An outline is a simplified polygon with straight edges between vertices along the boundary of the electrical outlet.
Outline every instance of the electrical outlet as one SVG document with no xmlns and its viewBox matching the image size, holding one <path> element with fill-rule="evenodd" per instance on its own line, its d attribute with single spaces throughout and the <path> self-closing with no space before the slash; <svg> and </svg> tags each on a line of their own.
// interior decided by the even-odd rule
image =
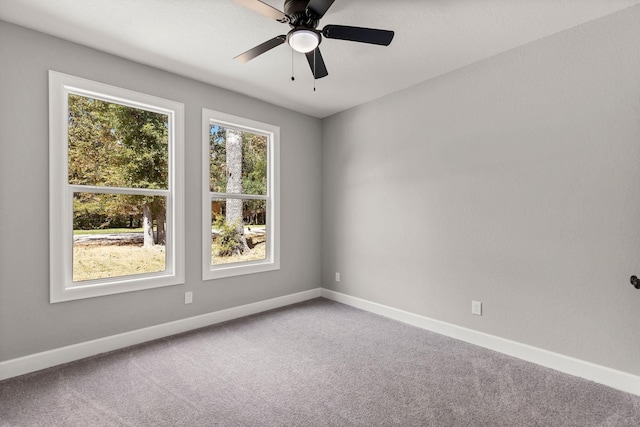
<svg viewBox="0 0 640 427">
<path fill-rule="evenodd" d="M 482 303 L 477 301 L 472 301 L 472 314 L 481 316 L 482 314 Z"/>
<path fill-rule="evenodd" d="M 186 293 L 185 291 L 185 296 L 184 303 L 187 304 L 191 304 L 193 301 L 193 292 L 191 291 L 187 291 Z"/>
<path fill-rule="evenodd" d="M 341 273 L 337 272 L 335 274 L 335 280 L 336 282 L 340 282 L 340 274 Z"/>
</svg>

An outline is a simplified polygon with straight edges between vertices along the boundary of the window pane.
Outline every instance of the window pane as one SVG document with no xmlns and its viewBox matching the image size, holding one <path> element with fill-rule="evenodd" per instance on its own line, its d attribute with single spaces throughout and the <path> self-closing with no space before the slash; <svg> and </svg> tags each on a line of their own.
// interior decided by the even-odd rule
<svg viewBox="0 0 640 427">
<path fill-rule="evenodd" d="M 248 261 L 265 260 L 266 256 L 267 237 L 266 230 L 266 200 L 217 199 L 211 202 L 211 209 L 212 265 L 225 264 Z"/>
<path fill-rule="evenodd" d="M 209 136 L 210 144 L 210 191 L 222 193 L 235 194 L 267 195 L 267 140 L 266 136 L 224 127 L 213 124 L 210 128 Z"/>
<path fill-rule="evenodd" d="M 73 282 L 79 282 L 88 280 L 166 271 L 165 239 L 165 214 L 166 198 L 161 196 L 143 196 L 85 193 L 74 193 L 73 210 Z"/>
<path fill-rule="evenodd" d="M 168 189 L 168 115 L 95 99 L 69 93 L 68 100 L 68 178 L 70 184 L 114 187 Z"/>
</svg>

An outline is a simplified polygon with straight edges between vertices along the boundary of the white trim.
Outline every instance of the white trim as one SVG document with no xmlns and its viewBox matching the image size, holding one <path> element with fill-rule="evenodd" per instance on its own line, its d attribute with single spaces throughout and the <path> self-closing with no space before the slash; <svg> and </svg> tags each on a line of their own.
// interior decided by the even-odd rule
<svg viewBox="0 0 640 427">
<path fill-rule="evenodd" d="M 49 201 L 50 303 L 55 303 L 166 286 L 181 285 L 184 281 L 184 105 L 181 103 L 49 70 L 49 155 Z M 68 137 L 68 97 L 70 93 L 87 96 L 167 115 L 169 122 L 169 181 L 167 189 L 134 189 L 73 185 L 68 183 L 67 141 Z M 140 194 L 164 196 L 167 200 L 166 259 L 166 270 L 162 272 L 88 280 L 79 283 L 72 281 L 73 235 L 73 192 L 83 192 L 113 194 Z"/>
<path fill-rule="evenodd" d="M 71 193 L 81 192 L 82 193 L 109 194 L 141 195 L 166 197 L 171 194 L 170 190 L 139 188 L 129 188 L 97 186 L 81 185 L 69 184 L 68 187 Z"/>
<path fill-rule="evenodd" d="M 214 312 L 149 327 L 111 336 L 55 349 L 18 358 L 6 361 L 0 363 L 0 380 L 25 374 L 65 363 L 157 339 L 258 313 L 320 297 L 320 288 L 313 289 Z"/>
<path fill-rule="evenodd" d="M 280 168 L 279 164 L 280 154 L 280 128 L 277 126 L 209 109 L 203 107 L 202 112 L 202 259 L 202 280 L 210 280 L 247 274 L 260 273 L 280 269 Z M 266 136 L 268 140 L 267 195 L 247 195 L 210 192 L 210 126 L 213 122 L 223 126 Z M 267 219 L 266 228 L 267 242 L 266 259 L 229 264 L 212 266 L 211 223 L 211 201 L 218 196 L 228 198 L 238 198 L 267 201 Z"/>
<path fill-rule="evenodd" d="M 430 318 L 359 298 L 322 288 L 321 293 L 322 297 L 415 326 L 511 356 L 568 374 L 596 382 L 622 391 L 640 396 L 640 377 L 635 375 L 542 349 L 463 327 Z"/>
<path fill-rule="evenodd" d="M 211 201 L 224 198 L 231 199 L 259 200 L 268 201 L 268 196 L 264 195 L 237 194 L 228 193 L 224 193 L 210 192 L 209 195 Z"/>
</svg>

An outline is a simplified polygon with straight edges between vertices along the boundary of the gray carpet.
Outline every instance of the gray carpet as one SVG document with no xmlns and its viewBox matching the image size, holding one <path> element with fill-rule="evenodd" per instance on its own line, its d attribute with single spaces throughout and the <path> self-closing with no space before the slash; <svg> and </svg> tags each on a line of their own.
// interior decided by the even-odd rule
<svg viewBox="0 0 640 427">
<path fill-rule="evenodd" d="M 635 396 L 445 337 L 324 299 L 311 301 L 140 345 L 0 382 L 0 425 L 7 426 L 399 426 L 640 426 L 640 397 Z"/>
</svg>

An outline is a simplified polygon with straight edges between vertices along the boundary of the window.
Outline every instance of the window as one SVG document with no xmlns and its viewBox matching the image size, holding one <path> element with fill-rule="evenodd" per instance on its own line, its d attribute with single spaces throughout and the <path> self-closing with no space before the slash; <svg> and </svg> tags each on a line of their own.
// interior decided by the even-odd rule
<svg viewBox="0 0 640 427">
<path fill-rule="evenodd" d="M 260 272 L 279 269 L 279 203 L 278 199 L 279 179 L 278 165 L 279 153 L 279 127 L 210 110 L 203 109 L 203 272 L 203 280 Z"/>
<path fill-rule="evenodd" d="M 183 104 L 59 73 L 49 71 L 50 119 L 50 299 L 51 303 L 179 284 L 184 282 L 183 205 Z"/>
</svg>

